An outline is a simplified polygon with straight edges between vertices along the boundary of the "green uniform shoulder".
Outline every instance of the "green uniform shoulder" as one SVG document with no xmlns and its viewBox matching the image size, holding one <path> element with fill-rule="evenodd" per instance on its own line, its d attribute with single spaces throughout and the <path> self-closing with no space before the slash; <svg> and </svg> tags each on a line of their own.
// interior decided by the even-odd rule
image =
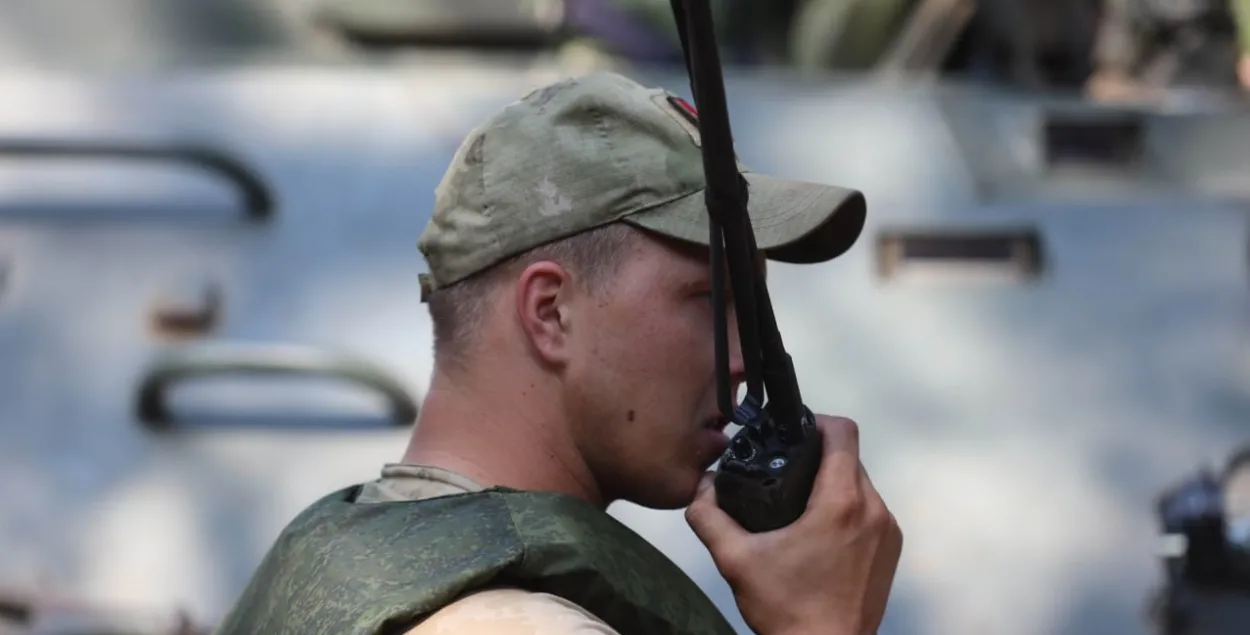
<svg viewBox="0 0 1250 635">
<path fill-rule="evenodd" d="M 647 541 L 608 514 L 573 497 L 551 493 L 527 492 L 499 488 L 416 501 L 354 502 L 359 485 L 330 494 L 307 508 L 285 528 L 264 559 L 232 611 L 217 630 L 217 635 L 293 635 L 317 632 L 369 635 L 392 632 L 415 623 L 469 591 L 490 586 L 508 586 L 558 595 L 586 609 L 622 633 L 729 635 L 735 632 L 710 600 L 684 572 Z"/>
</svg>

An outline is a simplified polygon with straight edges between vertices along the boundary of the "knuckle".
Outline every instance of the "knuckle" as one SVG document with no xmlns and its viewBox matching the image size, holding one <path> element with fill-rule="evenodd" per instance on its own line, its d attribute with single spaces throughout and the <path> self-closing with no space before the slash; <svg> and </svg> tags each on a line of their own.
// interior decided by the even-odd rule
<svg viewBox="0 0 1250 635">
<path fill-rule="evenodd" d="M 864 504 L 865 520 L 875 525 L 880 524 L 883 528 L 893 521 L 893 515 L 882 497 L 874 490 L 864 493 L 865 499 Z"/>
<path fill-rule="evenodd" d="M 696 500 L 687 507 L 684 514 L 687 523 L 696 528 L 702 527 L 706 518 L 707 511 L 701 501 Z"/>
<path fill-rule="evenodd" d="M 731 543 L 720 545 L 719 549 L 711 554 L 718 569 L 727 582 L 732 585 L 740 583 L 746 577 L 748 569 L 747 565 L 751 559 L 746 547 L 740 543 Z"/>
<path fill-rule="evenodd" d="M 889 534 L 893 533 L 896 526 L 895 519 L 883 502 L 878 499 L 865 506 L 865 523 L 872 531 L 882 534 Z"/>
<path fill-rule="evenodd" d="M 849 418 L 835 416 L 823 415 L 818 417 L 818 421 L 824 430 L 852 440 L 858 439 L 859 435 L 859 427 L 856 421 Z"/>
<path fill-rule="evenodd" d="M 749 576 L 741 570 L 736 568 L 731 568 L 718 559 L 715 563 L 722 577 L 731 588 L 738 588 L 743 586 L 749 582 Z"/>
<path fill-rule="evenodd" d="M 864 517 L 866 502 L 862 492 L 853 490 L 846 492 L 831 504 L 829 511 L 831 521 L 839 526 L 850 527 L 860 523 Z"/>
</svg>

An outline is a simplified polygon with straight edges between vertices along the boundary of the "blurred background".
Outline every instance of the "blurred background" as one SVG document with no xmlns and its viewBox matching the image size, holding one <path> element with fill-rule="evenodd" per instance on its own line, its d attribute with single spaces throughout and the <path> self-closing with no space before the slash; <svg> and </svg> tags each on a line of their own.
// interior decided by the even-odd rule
<svg viewBox="0 0 1250 635">
<path fill-rule="evenodd" d="M 809 407 L 860 421 L 866 465 L 906 531 L 907 543 L 883 635 L 1107 635 L 1250 632 L 1249 510 L 1237 451 L 1250 440 L 1250 271 L 1246 203 L 1250 201 L 1249 2 L 1221 0 L 714 0 L 735 137 L 742 161 L 760 171 L 860 188 L 870 201 L 866 233 L 848 256 L 824 267 L 771 267 L 773 301 Z M 426 268 L 415 246 L 447 162 L 472 125 L 535 87 L 571 75 L 605 68 L 689 96 L 668 0 L 0 0 L 0 633 L 73 635 L 205 633 L 225 613 L 281 528 L 303 507 L 334 488 L 369 479 L 401 455 L 431 370 L 431 332 L 416 278 Z M 706 589 L 744 634 L 731 594 L 679 514 L 617 504 L 610 511 L 663 549 Z"/>
</svg>

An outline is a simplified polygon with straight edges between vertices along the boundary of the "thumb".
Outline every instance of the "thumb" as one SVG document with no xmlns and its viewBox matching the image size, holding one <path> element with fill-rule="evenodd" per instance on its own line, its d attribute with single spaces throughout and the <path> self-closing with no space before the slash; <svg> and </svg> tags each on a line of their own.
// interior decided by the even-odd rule
<svg viewBox="0 0 1250 635">
<path fill-rule="evenodd" d="M 714 472 L 707 472 L 703 476 L 699 484 L 695 499 L 686 509 L 685 516 L 687 522 L 700 541 L 704 543 L 714 556 L 719 548 L 724 542 L 746 534 L 744 529 L 717 505 L 714 484 Z"/>
</svg>

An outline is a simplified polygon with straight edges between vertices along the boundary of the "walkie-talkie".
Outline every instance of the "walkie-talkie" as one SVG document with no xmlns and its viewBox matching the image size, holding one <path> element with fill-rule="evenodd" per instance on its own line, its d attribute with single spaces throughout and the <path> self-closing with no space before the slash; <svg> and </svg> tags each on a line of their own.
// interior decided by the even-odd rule
<svg viewBox="0 0 1250 635">
<path fill-rule="evenodd" d="M 749 189 L 737 168 L 717 44 L 708 0 L 671 0 L 698 115 L 706 183 L 705 196 L 710 219 L 710 262 L 714 303 L 718 402 L 723 417 L 741 426 L 722 457 L 714 480 L 718 505 L 751 533 L 779 529 L 796 520 L 804 512 L 822 456 L 822 442 L 811 411 L 803 405 L 792 362 L 783 345 L 762 272 L 756 267 L 757 249 L 748 214 Z M 727 320 L 724 292 L 726 267 L 733 292 L 748 392 L 741 405 L 734 406 L 729 379 Z"/>
</svg>

